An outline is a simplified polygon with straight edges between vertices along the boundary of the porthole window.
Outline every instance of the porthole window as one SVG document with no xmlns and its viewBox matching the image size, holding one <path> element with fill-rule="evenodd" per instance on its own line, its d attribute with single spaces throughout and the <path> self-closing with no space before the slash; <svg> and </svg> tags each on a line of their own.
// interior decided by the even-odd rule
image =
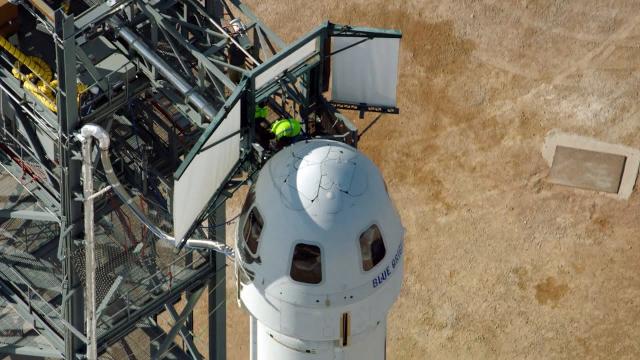
<svg viewBox="0 0 640 360">
<path fill-rule="evenodd" d="M 307 244 L 297 244 L 294 249 L 292 263 L 290 273 L 291 278 L 296 281 L 309 284 L 319 284 L 322 280 L 321 250 L 318 246 Z"/>
<path fill-rule="evenodd" d="M 257 253 L 260 236 L 263 226 L 264 222 L 262 217 L 259 212 L 257 208 L 254 207 L 249 213 L 245 221 L 243 229 L 243 236 L 245 243 L 246 247 L 253 256 Z"/>
<path fill-rule="evenodd" d="M 386 250 L 380 230 L 377 225 L 373 225 L 361 234 L 359 241 L 362 257 L 362 266 L 364 271 L 368 271 L 374 267 L 380 262 L 382 261 L 386 254 Z"/>
</svg>

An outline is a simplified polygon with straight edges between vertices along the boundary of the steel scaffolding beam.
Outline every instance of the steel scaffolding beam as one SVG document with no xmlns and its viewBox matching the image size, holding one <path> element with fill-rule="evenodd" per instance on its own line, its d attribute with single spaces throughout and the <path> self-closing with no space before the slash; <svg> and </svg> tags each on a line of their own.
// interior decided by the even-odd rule
<svg viewBox="0 0 640 360">
<path fill-rule="evenodd" d="M 226 290 L 225 282 L 226 276 L 226 257 L 222 254 L 218 253 L 211 254 L 215 275 L 208 280 L 208 286 L 209 322 L 208 326 L 209 332 L 209 359 L 214 360 L 222 360 L 226 359 Z M 214 225 L 210 233 L 211 238 L 216 239 L 225 239 L 225 226 L 216 226 L 225 223 L 226 219 L 226 206 L 223 205 L 218 208 L 215 213 L 210 219 L 209 223 Z"/>
<path fill-rule="evenodd" d="M 15 51 L 0 50 L 0 176 L 11 175 L 39 207 L 25 209 L 10 205 L 0 210 L 0 218 L 6 231 L 0 234 L 0 265 L 20 257 L 25 274 L 0 274 L 0 292 L 52 345 L 53 351 L 28 344 L 6 344 L 0 352 L 72 359 L 86 353 L 84 298 L 87 278 L 95 276 L 96 340 L 99 355 L 141 329 L 151 337 L 144 351 L 155 349 L 174 358 L 226 359 L 226 255 L 205 249 L 167 248 L 169 240 L 149 230 L 155 225 L 170 234 L 178 177 L 200 154 L 232 138 L 240 144 L 215 193 L 202 194 L 208 201 L 194 218 L 185 239 L 207 244 L 225 239 L 226 199 L 260 170 L 263 162 L 277 151 L 268 138 L 259 138 L 259 125 L 254 115 L 256 106 L 268 106 L 277 117 L 299 116 L 309 127 L 304 136 L 331 136 L 339 132 L 334 128 L 347 122 L 322 96 L 330 29 L 327 23 L 289 47 L 239 0 L 112 1 L 72 0 L 68 15 L 46 0 L 19 1 L 21 27 L 9 42 L 25 54 L 17 60 Z M 104 127 L 112 142 L 107 159 L 114 164 L 112 173 L 133 196 L 125 201 L 115 196 L 112 178 L 106 176 L 104 162 L 93 161 L 93 182 L 98 190 L 113 185 L 95 201 L 95 271 L 85 274 L 87 259 L 82 202 L 90 198 L 82 193 L 80 144 L 73 139 L 81 127 L 89 122 Z M 192 309 L 205 292 L 208 306 L 206 355 L 197 353 Z M 44 69 L 25 76 L 47 90 L 36 90 L 20 76 L 14 76 L 14 62 L 32 58 L 41 68 L 52 67 L 49 77 Z M 233 134 L 204 146 L 235 106 L 238 127 Z M 318 41 L 307 58 L 287 63 L 292 55 L 311 41 Z M 166 313 L 175 323 L 167 332 L 151 319 Z M 177 314 L 174 304 L 185 297 L 190 299 L 184 312 Z M 335 135 L 337 140 L 358 137 L 352 128 L 348 133 Z M 178 333 L 184 339 L 185 351 L 173 344 Z M 134 215 L 143 213 L 153 221 L 146 222 Z M 256 79 L 262 74 L 262 84 L 256 89 Z M 85 158 L 90 159 L 92 149 L 86 149 Z"/>
<path fill-rule="evenodd" d="M 0 354 L 16 355 L 47 358 L 59 359 L 63 358 L 59 352 L 49 349 L 44 349 L 32 346 L 21 346 L 10 344 L 0 344 Z"/>
<path fill-rule="evenodd" d="M 74 17 L 65 15 L 61 9 L 55 12 L 55 30 L 56 66 L 59 82 L 59 88 L 57 94 L 58 121 L 61 129 L 61 135 L 58 142 L 60 149 L 60 160 L 62 175 L 61 187 L 62 199 L 62 213 L 63 225 L 60 231 L 66 235 L 61 238 L 63 245 L 63 274 L 64 278 L 63 291 L 63 317 L 68 324 L 76 329 L 84 329 L 84 318 L 83 313 L 84 301 L 79 274 L 72 262 L 72 256 L 75 252 L 77 247 L 76 240 L 80 238 L 81 232 L 82 210 L 80 202 L 76 201 L 76 194 L 81 192 L 81 163 L 73 158 L 73 144 L 72 139 L 79 126 L 79 119 L 76 86 L 77 80 L 75 46 L 76 48 Z M 64 333 L 66 358 L 70 358 L 70 354 L 80 354 L 83 343 L 68 326 Z"/>
<path fill-rule="evenodd" d="M 13 219 L 20 219 L 38 221 L 58 222 L 59 220 L 56 216 L 48 212 L 41 211 L 21 210 L 0 210 L 0 218 Z"/>
<path fill-rule="evenodd" d="M 217 253 L 213 253 L 208 255 L 210 256 L 213 270 L 215 275 L 208 280 L 207 287 L 207 301 L 209 310 L 208 323 L 208 355 L 210 360 L 226 360 L 226 288 L 225 284 L 226 274 L 226 259 L 224 255 Z M 224 14 L 224 5 L 222 1 L 218 0 L 205 0 L 205 10 L 216 23 L 221 24 Z M 226 219 L 226 206 L 222 205 L 206 222 L 215 225 L 225 223 Z M 213 226 L 207 235 L 213 239 L 226 239 L 225 226 Z M 216 79 L 213 81 L 220 81 Z"/>
</svg>

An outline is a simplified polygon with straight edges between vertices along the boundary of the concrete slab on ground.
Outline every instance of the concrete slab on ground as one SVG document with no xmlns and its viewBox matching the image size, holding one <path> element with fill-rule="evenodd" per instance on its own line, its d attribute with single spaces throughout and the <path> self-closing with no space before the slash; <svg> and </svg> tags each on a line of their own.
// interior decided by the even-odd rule
<svg viewBox="0 0 640 360">
<path fill-rule="evenodd" d="M 557 146 L 549 176 L 548 181 L 555 184 L 580 188 L 617 194 L 619 190 L 620 184 L 626 161 L 625 156 L 604 153 L 561 146 Z"/>
<path fill-rule="evenodd" d="M 542 155 L 551 168 L 548 181 L 552 183 L 580 188 L 612 193 L 622 199 L 628 199 L 632 193 L 637 177 L 640 166 L 640 150 L 616 144 L 611 144 L 587 137 L 561 132 L 555 130 L 548 133 L 542 149 Z"/>
</svg>

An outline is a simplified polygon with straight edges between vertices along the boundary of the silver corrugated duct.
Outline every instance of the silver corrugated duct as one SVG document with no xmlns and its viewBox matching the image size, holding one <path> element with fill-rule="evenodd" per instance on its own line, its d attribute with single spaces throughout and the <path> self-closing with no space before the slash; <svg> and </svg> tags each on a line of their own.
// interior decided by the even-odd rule
<svg viewBox="0 0 640 360">
<path fill-rule="evenodd" d="M 80 135 L 82 139 L 95 138 L 98 142 L 100 150 L 102 164 L 108 181 L 112 189 L 126 206 L 130 208 L 136 217 L 140 221 L 155 235 L 162 240 L 168 241 L 176 246 L 183 239 L 176 240 L 174 237 L 167 234 L 150 220 L 146 216 L 142 210 L 135 204 L 133 199 L 122 185 L 114 172 L 109 155 L 109 150 L 110 140 L 107 132 L 98 125 L 90 124 L 85 124 L 81 130 Z M 207 239 L 186 239 L 186 246 L 192 248 L 207 249 L 223 253 L 228 257 L 234 258 L 234 249 L 223 242 Z M 89 161 L 90 151 L 85 156 L 85 160 Z"/>
</svg>

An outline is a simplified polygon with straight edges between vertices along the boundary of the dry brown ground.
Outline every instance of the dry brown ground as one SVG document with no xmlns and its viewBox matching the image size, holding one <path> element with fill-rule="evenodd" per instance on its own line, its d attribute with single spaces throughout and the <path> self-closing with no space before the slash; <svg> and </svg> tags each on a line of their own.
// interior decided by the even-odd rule
<svg viewBox="0 0 640 360">
<path fill-rule="evenodd" d="M 640 246 L 638 242 L 640 195 L 635 193 L 628 202 L 597 194 L 545 184 L 547 169 L 539 151 L 547 131 L 556 128 L 640 148 L 638 94 L 640 90 L 640 2 L 631 0 L 527 1 L 456 0 L 266 1 L 246 1 L 272 28 L 290 42 L 326 19 L 340 23 L 400 28 L 403 32 L 399 97 L 400 117 L 387 117 L 368 132 L 360 147 L 381 167 L 407 229 L 406 271 L 403 290 L 389 317 L 389 359 L 640 359 Z M 233 281 L 229 281 L 228 359 L 247 359 L 247 317 L 235 307 Z M 371 118 L 357 122 L 362 129 Z"/>
</svg>

